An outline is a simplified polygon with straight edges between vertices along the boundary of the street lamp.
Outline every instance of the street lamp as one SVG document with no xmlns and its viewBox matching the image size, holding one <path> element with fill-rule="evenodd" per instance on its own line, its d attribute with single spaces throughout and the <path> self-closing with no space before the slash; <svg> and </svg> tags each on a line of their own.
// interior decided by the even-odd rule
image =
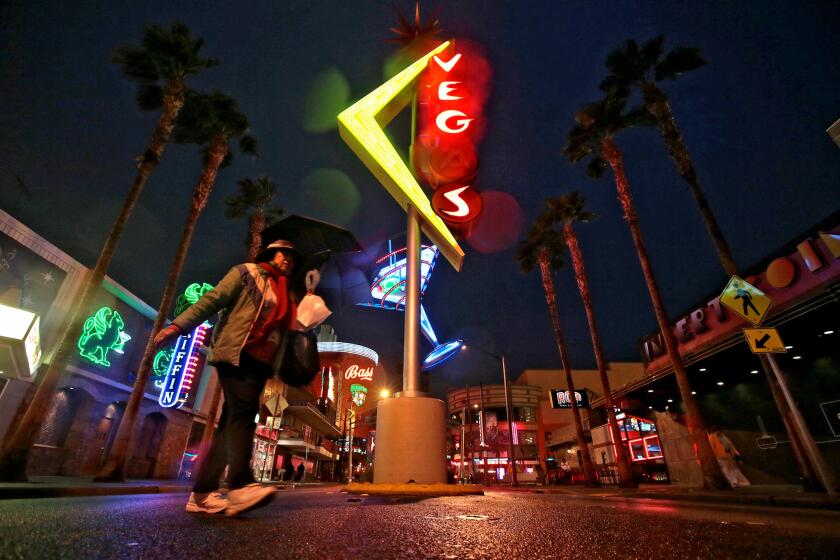
<svg viewBox="0 0 840 560">
<path fill-rule="evenodd" d="M 474 348 L 495 359 L 500 360 L 501 364 L 505 397 L 505 404 L 508 427 L 508 450 L 511 472 L 511 486 L 518 486 L 518 478 L 516 470 L 515 461 L 513 440 L 512 401 L 506 368 L 506 360 L 504 354 L 495 354 L 471 343 L 470 347 Z M 464 343 L 461 348 L 465 350 L 468 346 Z M 483 414 L 483 398 L 482 400 L 482 416 Z M 486 465 L 485 467 L 485 476 L 486 474 Z"/>
</svg>

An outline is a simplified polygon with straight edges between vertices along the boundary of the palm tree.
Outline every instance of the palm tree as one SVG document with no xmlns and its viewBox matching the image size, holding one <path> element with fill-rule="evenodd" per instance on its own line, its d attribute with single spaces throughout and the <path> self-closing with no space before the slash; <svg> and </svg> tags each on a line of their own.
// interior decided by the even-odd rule
<svg viewBox="0 0 840 560">
<path fill-rule="evenodd" d="M 665 308 L 643 240 L 631 194 L 629 182 L 624 171 L 622 154 L 614 141 L 614 135 L 623 130 L 634 126 L 654 124 L 652 115 L 643 107 L 625 111 L 627 90 L 608 95 L 600 101 L 583 106 L 576 115 L 576 124 L 569 133 L 565 153 L 573 163 L 590 156 L 587 173 L 594 178 L 600 177 L 608 164 L 614 176 L 617 192 L 633 241 L 651 299 L 653 308 L 675 376 L 685 408 L 689 433 L 702 468 L 705 487 L 717 489 L 729 488 L 717 462 L 705 432 L 699 407 L 692 393 L 687 373 L 672 333 Z"/>
<path fill-rule="evenodd" d="M 440 41 L 435 37 L 444 31 L 440 26 L 439 18 L 434 14 L 423 22 L 420 15 L 419 1 L 415 2 L 414 22 L 409 21 L 402 13 L 394 9 L 398 20 L 397 26 L 389 29 L 397 36 L 387 40 L 400 45 L 401 49 L 410 51 L 409 55 L 414 59 L 432 49 L 432 42 L 439 43 Z"/>
<path fill-rule="evenodd" d="M 564 371 L 571 404 L 577 439 L 582 458 L 585 481 L 587 486 L 593 487 L 599 484 L 589 451 L 575 395 L 575 389 L 566 346 L 557 308 L 552 273 L 563 265 L 563 236 L 552 228 L 550 217 L 542 216 L 535 223 L 526 239 L 520 244 L 516 257 L 525 273 L 529 273 L 539 264 L 542 282 L 551 317 L 555 339 Z"/>
<path fill-rule="evenodd" d="M 662 134 L 668 152 L 693 196 L 726 276 L 740 275 L 727 241 L 706 198 L 684 140 L 676 123 L 667 94 L 657 85 L 665 80 L 674 80 L 682 74 L 705 65 L 707 61 L 699 54 L 699 49 L 687 47 L 676 47 L 663 56 L 664 36 L 660 35 L 646 42 L 640 49 L 634 40 L 627 40 L 624 45 L 609 54 L 606 63 L 610 75 L 601 83 L 601 89 L 608 93 L 633 88 L 640 89 L 646 107 L 655 118 Z M 785 401 L 777 382 L 774 371 L 781 371 L 777 365 L 770 363 L 776 359 L 771 355 L 760 355 L 759 360 L 768 382 L 770 390 L 787 430 L 803 476 L 807 486 L 818 487 L 822 485 L 815 473 L 817 468 L 812 462 L 818 463 L 823 460 L 817 455 L 807 462 L 803 439 L 812 449 L 816 449 L 812 435 L 805 430 L 801 433 L 794 429 L 789 416 L 798 412 L 793 412 Z"/>
<path fill-rule="evenodd" d="M 729 246 L 704 193 L 686 145 L 675 120 L 667 94 L 660 87 L 661 82 L 675 79 L 684 73 L 698 68 L 706 64 L 697 48 L 677 47 L 664 54 L 664 36 L 659 35 L 639 46 L 634 40 L 627 40 L 622 47 L 616 49 L 607 56 L 606 64 L 610 75 L 601 84 L 601 89 L 608 93 L 627 88 L 636 88 L 640 90 L 646 107 L 655 118 L 664 140 L 668 152 L 694 198 L 726 274 L 730 276 L 737 274 L 737 268 Z"/>
<path fill-rule="evenodd" d="M 108 460 L 96 479 L 102 481 L 123 480 L 125 464 L 132 434 L 148 379 L 153 358 L 155 353 L 154 338 L 163 325 L 172 303 L 178 281 L 197 222 L 212 191 L 219 169 L 229 164 L 232 158 L 229 143 L 238 138 L 240 151 L 256 156 L 257 150 L 256 140 L 248 134 L 249 124 L 245 115 L 241 113 L 235 99 L 219 92 L 207 94 L 188 92 L 183 112 L 179 117 L 174 134 L 175 142 L 197 144 L 201 147 L 204 158 L 204 165 L 199 179 L 193 191 L 191 208 L 186 220 L 179 245 L 165 285 L 160 305 L 137 372 L 137 376 Z"/>
<path fill-rule="evenodd" d="M 265 227 L 276 221 L 283 212 L 280 208 L 269 209 L 268 206 L 276 195 L 277 191 L 277 185 L 268 175 L 262 175 L 255 180 L 246 177 L 238 181 L 239 190 L 237 194 L 225 198 L 225 217 L 232 219 L 238 219 L 247 215 L 249 219 L 248 250 L 248 260 L 253 262 L 260 250 L 262 244 L 261 233 Z M 249 215 L 248 210 L 253 210 Z"/>
<path fill-rule="evenodd" d="M 563 236 L 570 255 L 578 287 L 587 318 L 594 353 L 602 384 L 609 425 L 615 445 L 619 484 L 623 487 L 636 487 L 627 447 L 622 443 L 622 437 L 615 414 L 615 408 L 607 372 L 607 366 L 594 313 L 582 254 L 574 227 L 575 223 L 585 223 L 593 220 L 596 214 L 586 209 L 584 197 L 577 192 L 572 192 L 559 197 L 547 200 L 548 212 L 552 222 L 561 224 Z"/>
<path fill-rule="evenodd" d="M 7 442 L 0 463 L 0 480 L 26 480 L 25 472 L 29 451 L 45 419 L 56 387 L 74 353 L 75 341 L 107 271 L 119 240 L 150 175 L 160 160 L 184 101 L 188 78 L 219 63 L 215 60 L 200 56 L 203 40 L 193 36 L 183 23 L 175 22 L 166 27 L 155 25 L 146 27 L 140 46 L 124 46 L 117 49 L 110 60 L 121 66 L 128 79 L 138 82 L 137 105 L 144 111 L 160 110 L 160 115 L 146 150 L 138 159 L 137 172 L 131 188 L 101 250 L 98 260 L 82 286 L 82 295 L 69 314 L 57 343 L 55 352 L 30 404 L 13 435 Z"/>
</svg>

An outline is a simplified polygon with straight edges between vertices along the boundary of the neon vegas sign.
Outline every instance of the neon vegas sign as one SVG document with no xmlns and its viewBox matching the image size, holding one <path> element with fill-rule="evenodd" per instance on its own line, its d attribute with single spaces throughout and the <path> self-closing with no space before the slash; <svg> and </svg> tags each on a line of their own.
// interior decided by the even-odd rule
<svg viewBox="0 0 840 560">
<path fill-rule="evenodd" d="M 451 44 L 447 41 L 431 51 L 338 115 L 339 132 L 342 138 L 404 210 L 410 204 L 415 207 L 420 215 L 421 228 L 456 270 L 460 270 L 463 264 L 464 252 L 445 223 L 433 210 L 429 200 L 407 166 L 385 134 L 383 128 L 411 101 L 413 88 L 419 76 L 426 68 L 431 58 L 445 50 Z"/>
<path fill-rule="evenodd" d="M 193 384 L 200 357 L 198 350 L 204 343 L 211 325 L 207 321 L 188 334 L 179 336 L 174 347 L 174 351 L 165 375 L 161 381 L 154 383 L 162 389 L 159 396 L 159 405 L 164 408 L 181 407 L 187 401 Z"/>
<path fill-rule="evenodd" d="M 484 59 L 476 52 L 457 52 L 450 48 L 446 53 L 434 55 L 420 78 L 419 91 L 418 119 L 421 124 L 414 148 L 414 160 L 417 172 L 424 182 L 435 191 L 431 202 L 434 210 L 454 233 L 467 236 L 482 209 L 482 198 L 474 186 L 478 165 L 475 145 L 478 139 L 478 126 L 485 95 L 486 82 L 482 79 Z"/>
</svg>

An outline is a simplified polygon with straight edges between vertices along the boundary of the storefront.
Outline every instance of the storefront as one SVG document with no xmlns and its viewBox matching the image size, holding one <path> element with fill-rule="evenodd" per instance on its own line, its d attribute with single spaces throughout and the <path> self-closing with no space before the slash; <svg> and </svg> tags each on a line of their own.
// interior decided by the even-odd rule
<svg viewBox="0 0 840 560">
<path fill-rule="evenodd" d="M 656 423 L 646 418 L 619 412 L 617 418 L 623 443 L 627 448 L 635 476 L 639 482 L 669 482 L 668 473 Z M 617 472 L 615 468 L 616 460 L 615 442 L 607 424 L 592 429 L 592 453 L 596 468 L 602 483 L 611 484 L 618 484 Z"/>
<path fill-rule="evenodd" d="M 90 308 L 85 310 L 86 320 L 80 332 L 74 333 L 75 351 L 57 388 L 29 457 L 28 475 L 90 476 L 97 473 L 109 454 L 127 401 L 136 377 L 136 372 L 156 311 L 111 278 L 106 277 Z M 27 395 L 34 391 L 35 369 L 42 363 L 49 363 L 63 322 L 80 295 L 88 269 L 9 215 L 0 210 L 0 304 L 36 317 L 22 340 L 28 374 L 23 376 L 18 363 L 15 368 L 0 366 L 0 439 L 5 438 L 23 413 Z M 127 464 L 127 476 L 134 478 L 176 478 L 183 469 L 184 451 L 194 423 L 195 394 L 179 408 L 165 409 L 158 404 L 159 390 L 150 382 L 141 405 Z M 6 336 L 5 344 L 20 357 L 14 342 Z M 193 372 L 193 388 L 201 383 L 197 372 Z"/>
<path fill-rule="evenodd" d="M 840 426 L 835 426 L 833 409 L 840 404 L 840 271 L 840 215 L 836 214 L 792 241 L 743 277 L 774 300 L 763 325 L 777 329 L 787 351 L 774 357 L 826 464 L 840 474 Z M 764 369 L 744 338 L 743 328 L 751 326 L 720 304 L 716 294 L 711 294 L 677 320 L 673 330 L 688 370 L 689 380 L 708 430 L 722 432 L 731 442 L 744 475 L 754 484 L 797 483 L 800 475 L 787 432 L 770 391 Z M 646 366 L 645 377 L 613 391 L 621 409 L 655 425 L 672 483 L 693 486 L 702 483 L 689 439 L 678 389 L 658 335 L 647 336 L 641 343 Z M 637 443 L 638 453 L 632 452 L 634 457 L 648 451 Z"/>
<path fill-rule="evenodd" d="M 486 386 L 449 390 L 447 397 L 449 420 L 449 467 L 453 479 L 486 484 L 510 482 L 511 478 L 509 457 L 512 445 L 518 481 L 522 483 L 537 483 L 542 470 L 537 434 L 539 430 L 538 405 L 541 392 L 539 388 L 527 385 L 514 385 L 510 386 L 512 409 L 512 434 L 508 427 L 504 385 L 484 385 Z"/>
</svg>

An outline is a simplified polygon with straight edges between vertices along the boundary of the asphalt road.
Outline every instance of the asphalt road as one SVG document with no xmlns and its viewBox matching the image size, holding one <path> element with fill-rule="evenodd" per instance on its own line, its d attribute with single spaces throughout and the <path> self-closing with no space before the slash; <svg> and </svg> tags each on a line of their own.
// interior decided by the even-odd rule
<svg viewBox="0 0 840 560">
<path fill-rule="evenodd" d="M 711 558 L 837 558 L 840 553 L 840 512 L 694 504 L 636 499 L 610 499 L 533 493 L 491 492 L 484 496 L 434 498 L 420 501 L 350 496 L 332 488 L 281 490 L 273 505 L 236 519 L 183 512 L 186 496 L 175 494 L 0 501 L 0 558 L 155 558 L 244 558 L 249 560 L 371 558 L 502 558 L 506 559 Z"/>
</svg>

